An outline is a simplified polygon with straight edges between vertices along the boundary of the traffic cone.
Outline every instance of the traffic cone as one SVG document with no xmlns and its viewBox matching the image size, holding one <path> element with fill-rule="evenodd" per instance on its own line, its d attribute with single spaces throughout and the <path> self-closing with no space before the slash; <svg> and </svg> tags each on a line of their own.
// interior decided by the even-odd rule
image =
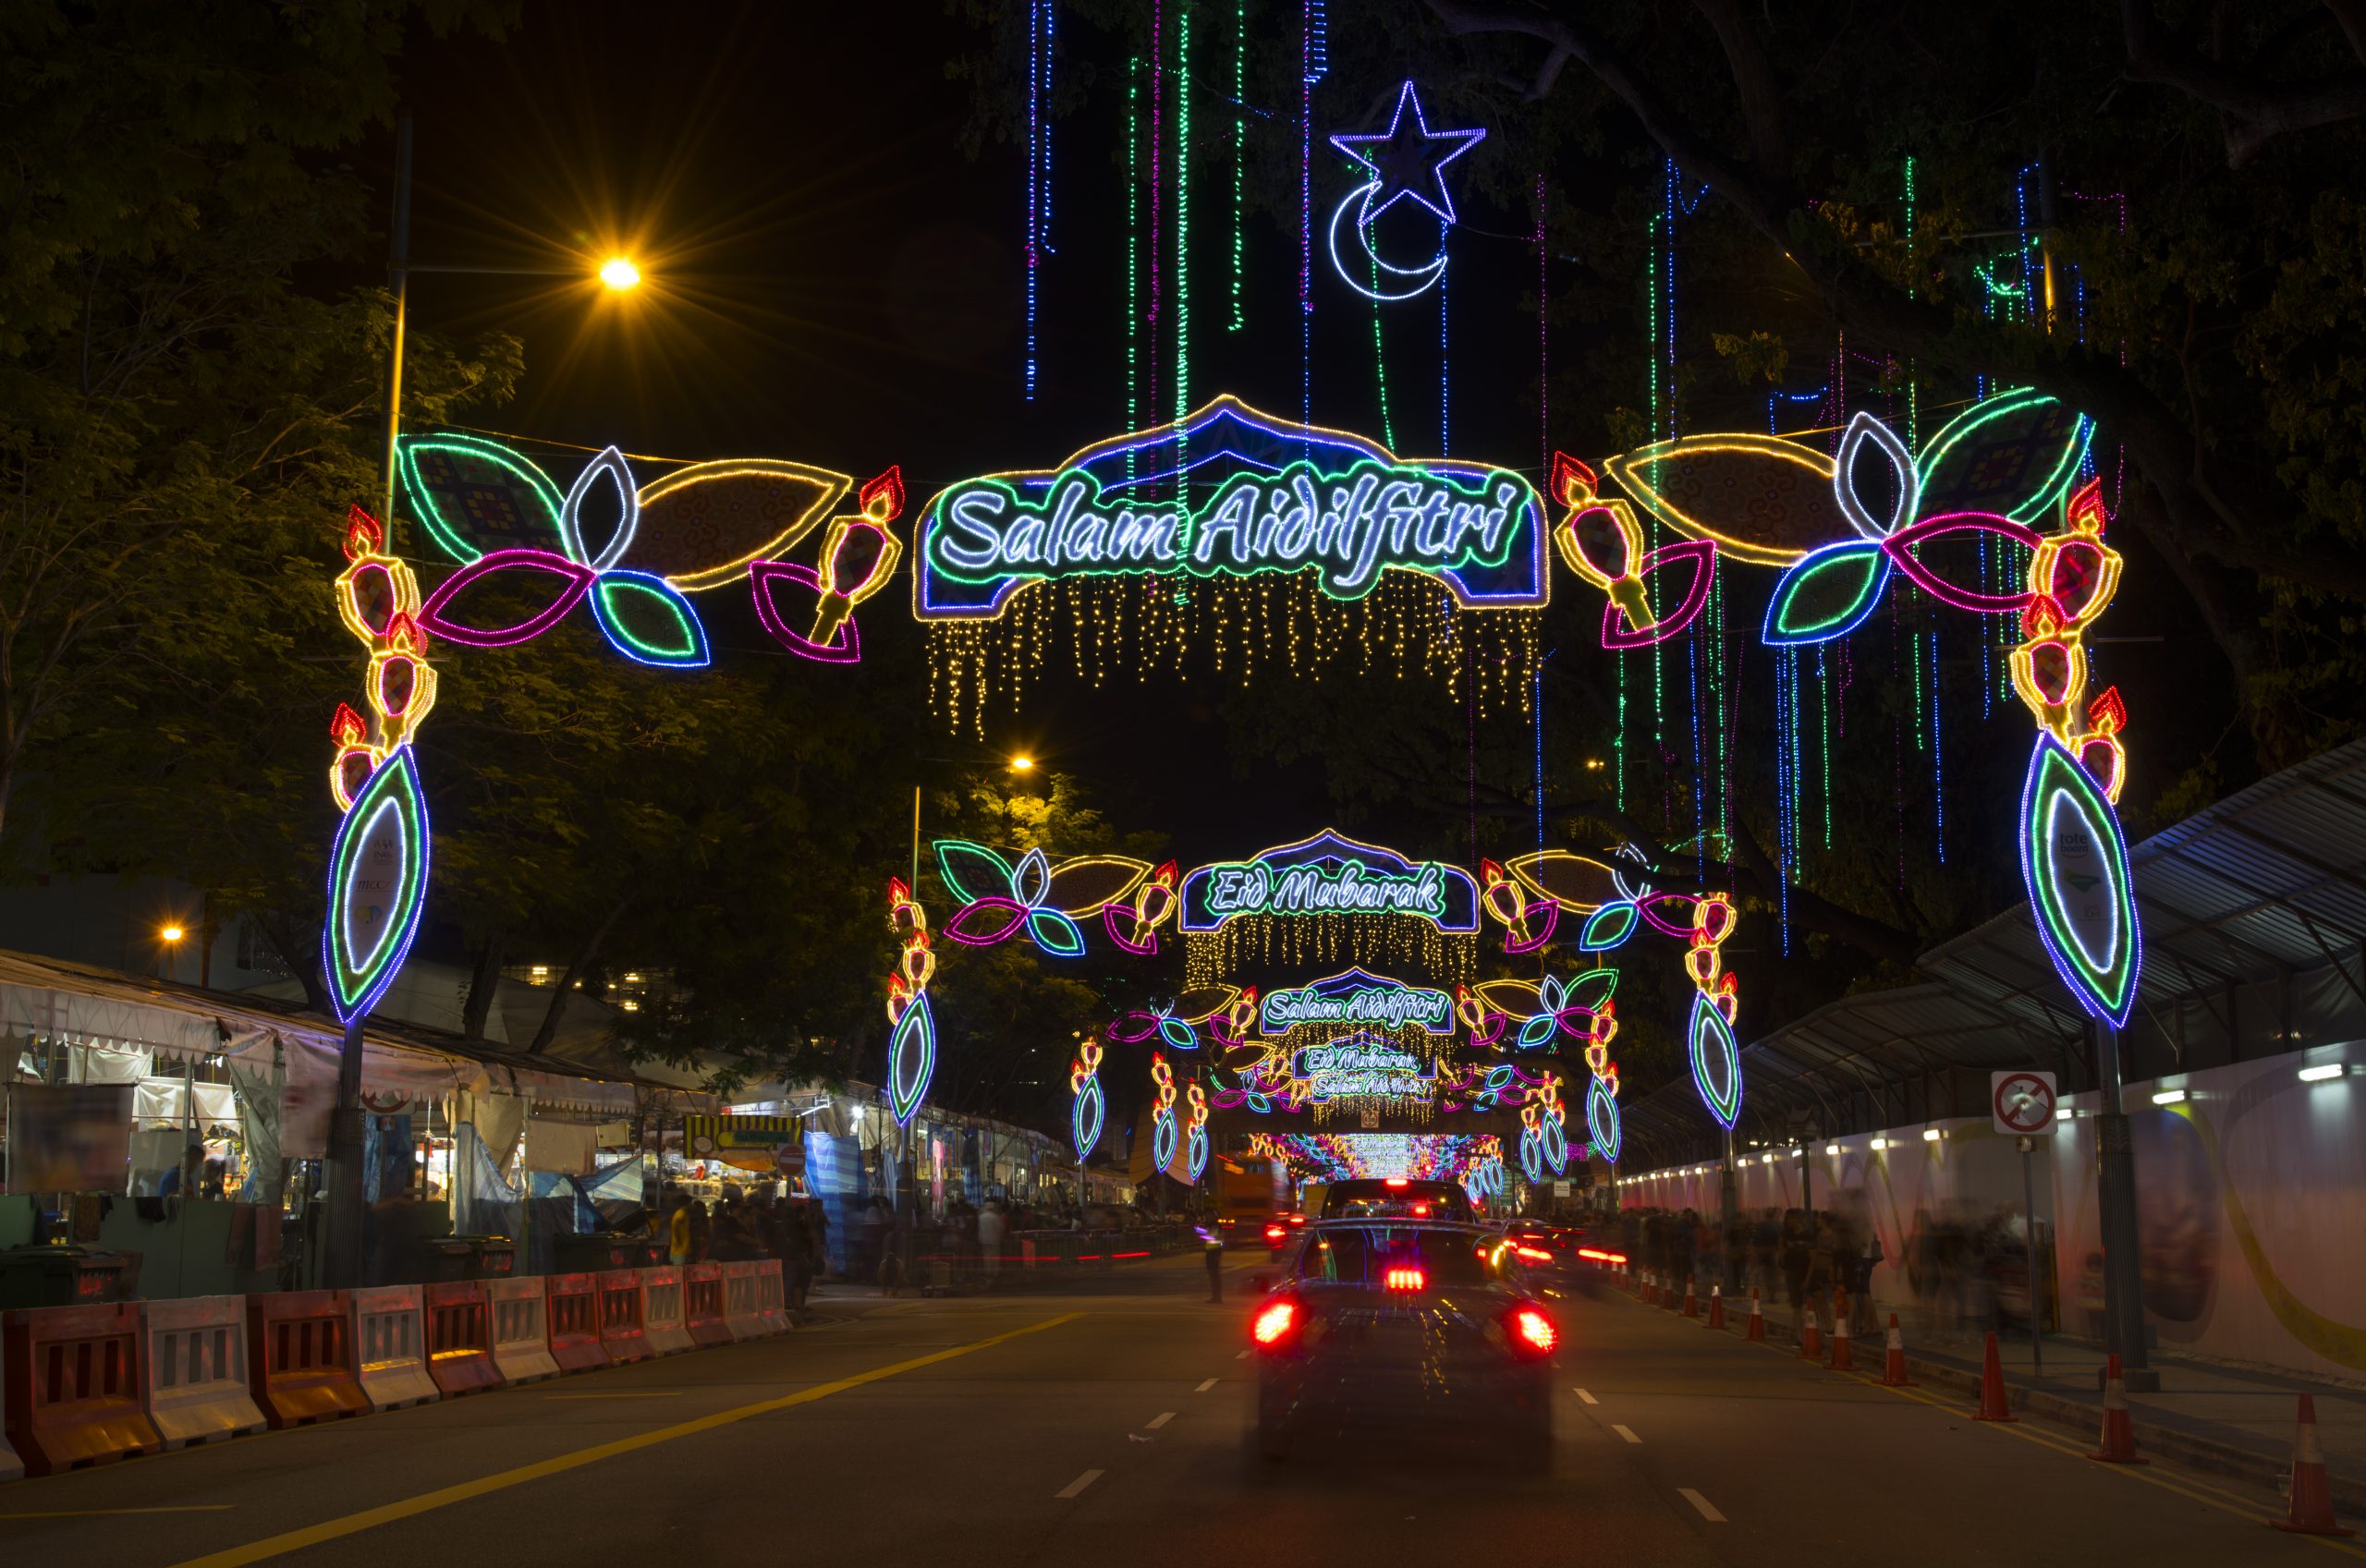
<svg viewBox="0 0 2366 1568">
<path fill-rule="evenodd" d="M 2087 1454 L 2090 1459 L 2116 1464 L 2146 1464 L 2150 1462 L 2137 1455 L 2120 1361 L 2117 1355 L 2107 1355 L 2103 1400 L 2103 1420 L 2099 1450 Z"/>
<path fill-rule="evenodd" d="M 1878 1380 L 1882 1386 L 1892 1387 L 1914 1386 L 1907 1375 L 1906 1359 L 1896 1313 L 1890 1314 L 1886 1336 L 1884 1376 Z"/>
<path fill-rule="evenodd" d="M 2312 1395 L 2304 1392 L 2299 1396 L 2293 1456 L 2287 1489 L 2289 1496 L 2287 1519 L 2271 1522 L 2275 1528 L 2294 1533 L 2347 1537 L 2356 1533 L 2339 1526 L 2333 1511 L 2329 1478 L 2317 1429 Z"/>
<path fill-rule="evenodd" d="M 1831 1342 L 1830 1369 L 1840 1372 L 1849 1372 L 1855 1370 L 1848 1322 L 1848 1312 L 1844 1295 L 1835 1312 L 1835 1323 Z"/>
<path fill-rule="evenodd" d="M 1748 1342 L 1763 1343 L 1766 1337 L 1759 1291 L 1757 1287 L 1751 1287 L 1750 1308 L 1745 1336 Z"/>
<path fill-rule="evenodd" d="M 1982 1421 L 2016 1422 L 2018 1418 L 2010 1413 L 2001 1365 L 1996 1332 L 1991 1331 L 1986 1333 L 1983 1367 L 1979 1404 L 1973 1418 Z"/>
<path fill-rule="evenodd" d="M 1650 1306 L 1656 1305 L 1656 1275 L 1648 1270 L 1643 1272 L 1641 1289 L 1640 1298 L 1643 1305 Z"/>
<path fill-rule="evenodd" d="M 1722 1330 L 1726 1328 L 1721 1284 L 1713 1282 L 1713 1294 L 1710 1299 L 1705 1327 L 1714 1330 Z"/>
<path fill-rule="evenodd" d="M 1694 1276 L 1688 1275 L 1682 1305 L 1682 1316 L 1689 1319 L 1697 1318 L 1699 1314 Z"/>
<path fill-rule="evenodd" d="M 1812 1306 L 1803 1308 L 1802 1327 L 1800 1332 L 1800 1357 L 1811 1361 L 1820 1361 L 1822 1357 L 1822 1343 L 1818 1321 Z"/>
</svg>

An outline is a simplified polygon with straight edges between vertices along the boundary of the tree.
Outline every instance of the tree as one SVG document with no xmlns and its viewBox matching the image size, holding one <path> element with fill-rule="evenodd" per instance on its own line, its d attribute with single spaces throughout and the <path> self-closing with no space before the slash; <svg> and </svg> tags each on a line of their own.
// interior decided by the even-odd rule
<svg viewBox="0 0 2366 1568">
<path fill-rule="evenodd" d="M 58 798 L 75 796 L 73 750 L 59 743 L 152 706 L 186 651 L 287 620 L 270 595 L 288 554 L 333 548 L 338 516 L 368 469 L 359 426 L 381 383 L 387 327 L 383 299 L 366 293 L 323 303 L 298 288 L 298 269 L 354 256 L 365 233 L 360 182 L 324 157 L 389 114 L 393 64 L 414 10 L 436 26 L 499 26 L 507 7 L 468 0 L 373 0 L 314 14 L 206 0 L 206 4 L 20 5 L 0 15 L 0 120 L 11 127 L 6 197 L 12 239 L 0 261 L 0 836 L 16 792 L 32 772 L 49 772 Z M 426 347 L 418 405 L 430 416 L 503 395 L 516 371 L 516 346 L 494 338 L 465 358 Z M 160 752 L 194 737 L 177 727 L 155 736 Z"/>
</svg>

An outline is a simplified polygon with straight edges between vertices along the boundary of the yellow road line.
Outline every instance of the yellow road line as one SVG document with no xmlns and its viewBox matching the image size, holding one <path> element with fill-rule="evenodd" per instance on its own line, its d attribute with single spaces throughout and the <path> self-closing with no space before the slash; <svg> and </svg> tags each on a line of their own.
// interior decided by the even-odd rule
<svg viewBox="0 0 2366 1568">
<path fill-rule="evenodd" d="M 225 1504 L 136 1507 L 125 1508 L 0 1513 L 0 1523 L 9 1520 L 156 1514 L 228 1511 L 236 1505 Z"/>
<path fill-rule="evenodd" d="M 681 1438 L 696 1435 L 760 1416 L 810 1403 L 869 1384 L 989 1348 L 1074 1320 L 1085 1314 L 1073 1311 L 1010 1331 L 873 1369 L 784 1396 L 726 1410 L 437 1489 L 176 1564 L 176 1568 L 237 1568 Z"/>
</svg>

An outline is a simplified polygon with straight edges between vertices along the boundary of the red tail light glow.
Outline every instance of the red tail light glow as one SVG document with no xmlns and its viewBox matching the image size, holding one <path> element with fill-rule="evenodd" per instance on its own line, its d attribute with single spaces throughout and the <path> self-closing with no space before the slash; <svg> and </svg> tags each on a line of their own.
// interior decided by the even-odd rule
<svg viewBox="0 0 2366 1568">
<path fill-rule="evenodd" d="M 1553 1322 L 1543 1312 L 1533 1307 L 1523 1307 L 1516 1309 L 1509 1315 L 1509 1323 L 1517 1347 L 1533 1355 L 1549 1355 L 1557 1343 L 1558 1332 Z"/>
<path fill-rule="evenodd" d="M 1306 1222 L 1305 1216 L 1301 1213 L 1293 1213 L 1287 1217 L 1289 1224 L 1294 1227 L 1301 1226 Z"/>
<path fill-rule="evenodd" d="M 1531 1262 L 1552 1262 L 1552 1254 L 1547 1250 L 1526 1246 L 1521 1246 L 1517 1248 L 1517 1254 L 1522 1260 Z"/>
<path fill-rule="evenodd" d="M 1628 1260 L 1625 1254 L 1587 1247 L 1579 1249 L 1579 1257 L 1589 1260 L 1615 1265 L 1623 1265 Z"/>
<path fill-rule="evenodd" d="M 1285 1228 L 1277 1224 L 1265 1227 L 1264 1234 L 1269 1241 L 1280 1240 L 1286 1234 Z"/>
<path fill-rule="evenodd" d="M 1409 1179 L 1402 1177 L 1384 1178 L 1384 1185 L 1390 1188 L 1404 1188 L 1409 1185 Z"/>
<path fill-rule="evenodd" d="M 1291 1334 L 1298 1325 L 1299 1307 L 1294 1301 L 1284 1299 L 1268 1304 L 1256 1316 L 1252 1322 L 1252 1338 L 1261 1348 L 1274 1348 Z"/>
<path fill-rule="evenodd" d="M 1415 1218 L 1425 1218 L 1429 1216 L 1430 1206 L 1426 1203 L 1416 1203 L 1413 1207 L 1412 1211 Z"/>
<path fill-rule="evenodd" d="M 1416 1267 L 1389 1267 L 1384 1272 L 1384 1283 L 1386 1290 L 1401 1292 L 1418 1292 L 1426 1288 L 1426 1275 L 1424 1270 Z"/>
</svg>

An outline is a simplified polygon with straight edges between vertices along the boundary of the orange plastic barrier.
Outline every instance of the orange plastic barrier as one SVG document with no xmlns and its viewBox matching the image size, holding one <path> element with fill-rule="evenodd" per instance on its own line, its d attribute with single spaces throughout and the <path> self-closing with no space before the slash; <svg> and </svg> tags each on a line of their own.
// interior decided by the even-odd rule
<svg viewBox="0 0 2366 1568">
<path fill-rule="evenodd" d="M 138 1302 L 16 1310 L 0 1313 L 0 1357 L 6 1363 L 5 1429 L 27 1473 L 41 1476 L 158 1451 L 163 1440 L 142 1406 L 146 1383 L 144 1342 Z"/>
<path fill-rule="evenodd" d="M 777 1274 L 777 1262 L 730 1261 L 721 1264 L 724 1285 L 724 1318 L 734 1340 L 748 1340 L 770 1335 L 779 1331 L 764 1318 L 759 1299 L 761 1274 L 767 1270 Z"/>
<path fill-rule="evenodd" d="M 140 1304 L 146 1342 L 146 1409 L 167 1449 L 262 1429 L 267 1423 L 250 1391 L 244 1298 L 236 1295 L 143 1302 Z"/>
<path fill-rule="evenodd" d="M 360 1289 L 349 1293 L 357 1355 L 357 1375 L 374 1409 L 382 1411 L 433 1402 L 441 1392 L 428 1373 L 421 1285 L 399 1285 Z"/>
<path fill-rule="evenodd" d="M 595 1273 L 579 1272 L 549 1275 L 543 1281 L 548 1300 L 547 1342 L 550 1356 L 562 1371 L 574 1372 L 609 1366 L 610 1357 L 601 1342 L 601 1300 Z"/>
<path fill-rule="evenodd" d="M 652 1355 L 665 1355 L 690 1350 L 695 1347 L 685 1325 L 682 1270 L 677 1267 L 668 1265 L 645 1268 L 638 1270 L 641 1294 L 643 1331 Z"/>
<path fill-rule="evenodd" d="M 702 1347 L 731 1343 L 735 1337 L 725 1318 L 725 1285 L 722 1264 L 711 1263 L 691 1263 L 684 1267 L 685 1327 L 695 1344 Z"/>
<path fill-rule="evenodd" d="M 429 1375 L 446 1398 L 497 1387 L 503 1379 L 494 1361 L 490 1306 L 482 1281 L 433 1282 L 423 1286 Z"/>
<path fill-rule="evenodd" d="M 246 1298 L 250 1374 L 254 1399 L 274 1429 L 369 1412 L 372 1404 L 356 1374 L 347 1292 L 320 1290 L 252 1295 Z"/>
<path fill-rule="evenodd" d="M 756 1265 L 756 1308 L 768 1331 L 775 1334 L 787 1332 L 792 1326 L 786 1305 L 785 1266 L 778 1260 L 768 1260 Z"/>
<path fill-rule="evenodd" d="M 492 1313 L 492 1360 L 502 1380 L 509 1385 L 556 1378 L 561 1370 L 550 1354 L 547 1343 L 548 1305 L 543 1280 L 529 1276 L 484 1281 L 483 1287 Z"/>
<path fill-rule="evenodd" d="M 612 1364 L 627 1364 L 648 1358 L 652 1354 L 643 1327 L 641 1286 L 638 1269 L 621 1269 L 600 1272 L 595 1276 L 600 1305 L 600 1343 Z"/>
</svg>

